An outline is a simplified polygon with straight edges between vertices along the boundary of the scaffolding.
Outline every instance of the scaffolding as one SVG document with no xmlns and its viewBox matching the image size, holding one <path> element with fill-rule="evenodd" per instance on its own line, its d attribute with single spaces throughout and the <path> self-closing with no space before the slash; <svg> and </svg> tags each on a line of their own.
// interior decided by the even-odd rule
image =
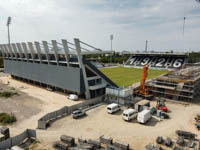
<svg viewBox="0 0 200 150">
<path fill-rule="evenodd" d="M 200 95 L 200 67 L 198 66 L 189 66 L 191 67 L 186 67 L 186 68 L 171 72 L 167 74 L 152 80 L 145 84 L 149 92 L 156 97 L 163 97 L 169 99 L 185 101 L 193 101 L 194 99 L 198 99 Z"/>
</svg>

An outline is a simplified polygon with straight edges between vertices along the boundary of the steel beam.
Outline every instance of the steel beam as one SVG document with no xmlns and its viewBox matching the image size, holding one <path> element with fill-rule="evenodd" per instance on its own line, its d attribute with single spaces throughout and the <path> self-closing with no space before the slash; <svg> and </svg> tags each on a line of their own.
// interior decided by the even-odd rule
<svg viewBox="0 0 200 150">
<path fill-rule="evenodd" d="M 69 61 L 70 63 L 69 49 L 68 45 L 67 40 L 62 39 L 63 49 L 64 47 L 65 58 L 68 66 L 70 66 Z"/>
<path fill-rule="evenodd" d="M 59 61 L 58 63 L 59 60 L 58 55 L 58 48 L 56 40 L 52 40 L 53 49 L 55 57 L 57 64 L 58 65 L 59 65 Z"/>
<path fill-rule="evenodd" d="M 40 43 L 39 42 L 35 42 L 36 49 L 38 56 L 40 60 L 40 63 L 42 63 L 41 50 Z"/>
<path fill-rule="evenodd" d="M 89 88 L 87 77 L 85 66 L 83 64 L 83 59 L 81 53 L 81 48 L 79 39 L 77 39 L 75 38 L 74 40 L 77 53 L 77 54 L 79 65 L 82 70 L 84 83 L 85 85 L 85 93 L 86 99 L 90 99 L 91 97 L 90 93 Z"/>
<path fill-rule="evenodd" d="M 49 56 L 49 49 L 47 41 L 42 41 L 44 47 L 46 58 L 48 62 L 48 65 L 50 63 Z"/>
</svg>

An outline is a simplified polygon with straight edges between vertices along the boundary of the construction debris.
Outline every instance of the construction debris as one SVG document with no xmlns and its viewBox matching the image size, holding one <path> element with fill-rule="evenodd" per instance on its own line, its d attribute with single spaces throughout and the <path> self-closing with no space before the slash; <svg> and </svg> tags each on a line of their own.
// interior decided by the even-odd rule
<svg viewBox="0 0 200 150">
<path fill-rule="evenodd" d="M 84 139 L 80 138 L 78 138 L 78 142 L 79 144 L 82 143 L 86 143 L 88 142 Z"/>
<path fill-rule="evenodd" d="M 122 149 L 111 144 L 108 144 L 106 148 L 106 150 L 120 150 Z"/>
<path fill-rule="evenodd" d="M 179 137 L 180 136 L 184 137 L 184 139 L 195 139 L 196 135 L 190 132 L 183 131 L 179 130 L 177 130 L 176 133 Z"/>
<path fill-rule="evenodd" d="M 184 142 L 184 137 L 179 136 L 176 142 L 178 145 L 183 146 L 185 141 Z"/>
<path fill-rule="evenodd" d="M 101 143 L 106 144 L 112 144 L 113 140 L 113 138 L 109 137 L 102 135 L 104 136 L 100 136 L 100 138 L 99 138 Z"/>
<path fill-rule="evenodd" d="M 171 147 L 172 145 L 173 144 L 171 139 L 169 138 L 168 137 L 165 141 L 165 145 L 168 147 Z"/>
<path fill-rule="evenodd" d="M 176 146 L 172 149 L 175 150 L 184 150 L 184 149 Z"/>
<path fill-rule="evenodd" d="M 159 144 L 162 144 L 163 142 L 163 138 L 161 137 L 157 137 L 156 141 L 158 145 Z"/>
<path fill-rule="evenodd" d="M 152 144 L 149 144 L 145 146 L 144 150 L 161 150 L 161 148 L 156 147 Z"/>
<path fill-rule="evenodd" d="M 128 143 L 116 140 L 113 145 L 117 147 L 122 149 L 123 150 L 129 150 L 129 144 Z"/>
<path fill-rule="evenodd" d="M 72 137 L 64 135 L 63 134 L 60 138 L 60 140 L 64 143 L 65 143 L 69 146 L 73 146 L 75 143 L 75 139 Z"/>
<path fill-rule="evenodd" d="M 93 145 L 95 149 L 100 149 L 101 147 L 101 143 L 100 142 L 95 140 L 90 139 L 86 141 L 88 142 L 86 143 Z"/>
<path fill-rule="evenodd" d="M 195 146 L 195 142 L 192 140 L 190 141 L 189 141 L 187 145 L 189 148 L 193 148 Z"/>
<path fill-rule="evenodd" d="M 66 144 L 59 141 L 53 143 L 53 147 L 56 149 L 63 150 L 67 150 L 69 146 L 69 145 Z"/>
<path fill-rule="evenodd" d="M 94 145 L 86 143 L 80 143 L 78 146 L 78 148 L 89 150 L 95 150 Z"/>
</svg>

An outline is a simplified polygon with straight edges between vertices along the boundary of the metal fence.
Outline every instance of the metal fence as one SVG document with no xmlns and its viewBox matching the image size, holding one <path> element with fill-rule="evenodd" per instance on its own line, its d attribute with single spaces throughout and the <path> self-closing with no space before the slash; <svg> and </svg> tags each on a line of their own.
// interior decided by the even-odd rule
<svg viewBox="0 0 200 150">
<path fill-rule="evenodd" d="M 99 103 L 102 102 L 102 96 L 100 97 L 89 100 L 87 100 L 84 102 L 70 106 L 66 106 L 56 111 L 52 112 L 49 113 L 44 116 L 38 120 L 38 129 L 46 129 L 48 126 L 50 122 L 54 121 L 59 118 L 63 117 L 72 113 L 74 110 L 90 106 L 90 105 L 94 105 Z"/>
<path fill-rule="evenodd" d="M 0 150 L 4 150 L 20 144 L 27 138 L 36 138 L 36 130 L 28 129 L 27 128 L 24 132 L 14 137 L 12 137 L 4 141 L 0 142 Z"/>
</svg>

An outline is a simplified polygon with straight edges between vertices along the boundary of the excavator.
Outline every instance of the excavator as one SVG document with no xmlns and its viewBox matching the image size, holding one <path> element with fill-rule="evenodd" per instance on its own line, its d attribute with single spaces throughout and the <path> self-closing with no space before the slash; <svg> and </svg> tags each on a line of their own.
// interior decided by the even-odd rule
<svg viewBox="0 0 200 150">
<path fill-rule="evenodd" d="M 133 92 L 133 94 L 137 95 L 138 96 L 143 97 L 147 99 L 152 99 L 152 95 L 148 95 L 150 94 L 148 93 L 145 86 L 145 82 L 147 77 L 148 65 L 144 65 L 143 68 L 142 74 L 141 78 L 140 85 L 139 89 Z"/>
</svg>

